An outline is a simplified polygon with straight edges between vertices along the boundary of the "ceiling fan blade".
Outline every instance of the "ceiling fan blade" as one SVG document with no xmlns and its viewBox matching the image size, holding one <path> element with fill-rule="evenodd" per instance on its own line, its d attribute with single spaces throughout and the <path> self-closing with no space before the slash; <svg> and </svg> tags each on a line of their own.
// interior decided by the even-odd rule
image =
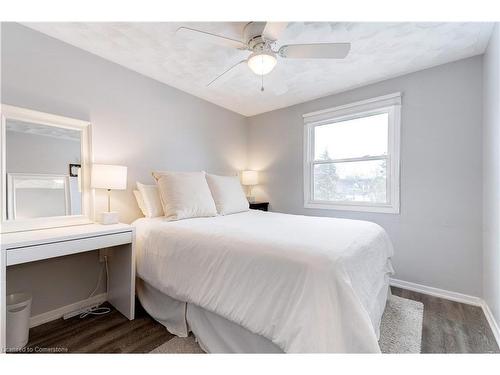
<svg viewBox="0 0 500 375">
<path fill-rule="evenodd" d="M 315 44 L 306 44 L 284 45 L 279 49 L 279 55 L 284 58 L 307 58 L 330 59 L 341 59 L 346 57 L 350 50 L 350 43 L 319 43 Z"/>
<path fill-rule="evenodd" d="M 274 41 L 278 40 L 283 31 L 285 30 L 288 24 L 288 22 L 267 22 L 262 33 L 262 35 L 265 39 L 270 41 Z"/>
<path fill-rule="evenodd" d="M 241 64 L 246 62 L 248 60 L 244 59 L 246 60 L 242 60 L 237 63 L 233 65 L 227 69 L 222 73 L 215 78 L 206 85 L 207 87 L 211 85 L 215 82 L 219 80 L 220 83 L 220 81 L 219 79 Z"/>
<path fill-rule="evenodd" d="M 181 35 L 192 38 L 194 37 L 200 40 L 204 40 L 208 42 L 213 43 L 220 45 L 244 50 L 248 49 L 247 45 L 241 41 L 223 36 L 215 34 L 200 30 L 190 28 L 186 27 L 181 27 L 176 30 L 176 35 Z"/>
</svg>

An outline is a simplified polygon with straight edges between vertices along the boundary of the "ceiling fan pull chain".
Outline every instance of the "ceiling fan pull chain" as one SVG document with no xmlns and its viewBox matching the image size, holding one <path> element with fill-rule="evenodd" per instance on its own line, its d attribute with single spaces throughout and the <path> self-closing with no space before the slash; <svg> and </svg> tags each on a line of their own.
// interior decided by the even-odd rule
<svg viewBox="0 0 500 375">
<path fill-rule="evenodd" d="M 264 90 L 264 83 L 263 85 L 264 78 L 264 74 L 262 71 L 261 76 L 261 92 L 265 91 Z M 264 62 L 264 57 L 265 56 L 261 55 L 261 63 L 263 66 Z"/>
</svg>

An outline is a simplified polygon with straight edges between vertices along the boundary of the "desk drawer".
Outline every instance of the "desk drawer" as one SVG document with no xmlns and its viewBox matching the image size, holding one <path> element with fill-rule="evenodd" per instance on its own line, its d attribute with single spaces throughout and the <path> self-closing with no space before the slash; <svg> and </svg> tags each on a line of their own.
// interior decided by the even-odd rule
<svg viewBox="0 0 500 375">
<path fill-rule="evenodd" d="M 6 260 L 7 266 L 51 258 L 79 253 L 109 247 L 130 243 L 133 241 L 133 235 L 131 231 L 116 233 L 70 240 L 42 244 L 31 246 L 7 249 L 6 254 Z"/>
</svg>

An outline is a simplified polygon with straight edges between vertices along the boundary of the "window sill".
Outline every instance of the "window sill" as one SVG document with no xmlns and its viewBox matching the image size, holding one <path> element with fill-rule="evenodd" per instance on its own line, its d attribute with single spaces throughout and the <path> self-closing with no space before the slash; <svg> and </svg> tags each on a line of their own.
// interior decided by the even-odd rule
<svg viewBox="0 0 500 375">
<path fill-rule="evenodd" d="M 344 211 L 368 212 L 375 213 L 384 213 L 399 214 L 399 207 L 389 206 L 373 206 L 367 205 L 349 204 L 329 203 L 309 202 L 304 203 L 304 208 L 315 209 L 339 210 Z"/>
</svg>

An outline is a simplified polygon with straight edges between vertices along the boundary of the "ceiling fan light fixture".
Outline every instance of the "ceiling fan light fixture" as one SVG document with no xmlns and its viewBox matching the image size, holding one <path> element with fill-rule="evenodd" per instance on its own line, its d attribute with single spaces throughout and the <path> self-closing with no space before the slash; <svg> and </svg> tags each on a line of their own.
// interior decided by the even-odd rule
<svg viewBox="0 0 500 375">
<path fill-rule="evenodd" d="M 260 75 L 265 75 L 271 72 L 275 66 L 277 61 L 275 54 L 271 52 L 255 52 L 251 54 L 248 58 L 247 63 L 249 67 L 255 74 Z"/>
</svg>

